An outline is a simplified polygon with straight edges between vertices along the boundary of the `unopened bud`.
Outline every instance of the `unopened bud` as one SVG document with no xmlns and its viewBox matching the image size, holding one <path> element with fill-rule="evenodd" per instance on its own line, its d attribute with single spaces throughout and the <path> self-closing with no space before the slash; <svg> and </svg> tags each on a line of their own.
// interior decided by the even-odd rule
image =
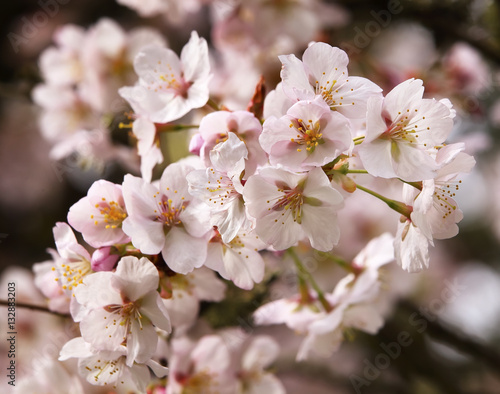
<svg viewBox="0 0 500 394">
<path fill-rule="evenodd" d="M 91 262 L 91 267 L 93 271 L 111 271 L 114 267 L 120 257 L 118 254 L 113 254 L 111 250 L 117 250 L 113 247 L 103 247 L 94 251 L 92 255 Z"/>
</svg>

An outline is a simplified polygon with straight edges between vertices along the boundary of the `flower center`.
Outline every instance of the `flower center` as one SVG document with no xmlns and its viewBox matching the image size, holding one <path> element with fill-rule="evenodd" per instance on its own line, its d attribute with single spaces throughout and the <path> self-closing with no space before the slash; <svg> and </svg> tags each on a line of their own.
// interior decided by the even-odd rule
<svg viewBox="0 0 500 394">
<path fill-rule="evenodd" d="M 64 289 L 72 290 L 82 283 L 84 276 L 91 272 L 91 263 L 87 260 L 82 259 L 78 260 L 72 261 L 67 261 L 66 264 L 62 264 L 59 270 L 60 276 L 55 279 L 57 281 L 61 281 L 63 290 Z M 54 271 L 57 269 L 53 266 L 52 269 Z"/>
<path fill-rule="evenodd" d="M 180 217 L 181 212 L 185 210 L 187 203 L 183 203 L 179 208 L 174 205 L 172 199 L 169 199 L 167 196 L 163 195 L 161 201 L 158 202 L 158 209 L 154 210 L 154 213 L 157 214 L 156 221 L 163 222 L 165 226 L 171 227 L 173 226 L 182 224 Z M 156 199 L 159 194 L 159 191 L 154 196 Z M 181 200 L 184 200 L 184 197 L 181 197 Z M 173 193 L 177 193 L 176 189 Z"/>
<path fill-rule="evenodd" d="M 319 121 L 314 122 L 310 119 L 306 122 L 303 121 L 303 119 L 292 119 L 289 127 L 297 129 L 297 134 L 295 138 L 291 138 L 291 142 L 298 144 L 301 147 L 297 148 L 298 153 L 302 151 L 302 145 L 306 148 L 307 152 L 312 153 L 319 144 L 323 144 L 324 140 L 322 138 L 321 127 Z"/>
<path fill-rule="evenodd" d="M 277 190 L 283 194 L 274 204 L 272 208 L 268 208 L 277 211 L 282 211 L 282 216 L 288 215 L 292 215 L 294 222 L 301 224 L 302 214 L 302 206 L 304 202 L 304 196 L 302 193 L 302 188 L 297 187 L 293 189 L 287 189 L 286 187 L 280 188 L 279 186 Z M 275 222 L 279 221 L 276 218 Z M 267 202 L 270 203 L 269 199 Z"/>
<path fill-rule="evenodd" d="M 123 207 L 115 201 L 106 202 L 106 200 L 103 196 L 102 202 L 95 204 L 95 208 L 99 209 L 99 214 L 101 215 L 101 219 L 105 224 L 105 229 L 115 229 L 121 226 L 121 224 L 127 216 L 127 214 Z M 90 215 L 91 219 L 95 219 L 93 223 L 97 226 L 99 222 L 95 217 L 95 215 Z"/>
</svg>

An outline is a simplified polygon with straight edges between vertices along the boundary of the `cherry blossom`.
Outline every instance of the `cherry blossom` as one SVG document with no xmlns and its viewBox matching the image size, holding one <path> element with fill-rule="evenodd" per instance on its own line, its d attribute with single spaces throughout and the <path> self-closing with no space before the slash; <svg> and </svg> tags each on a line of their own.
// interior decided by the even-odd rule
<svg viewBox="0 0 500 394">
<path fill-rule="evenodd" d="M 144 254 L 157 254 L 161 252 L 166 264 L 175 272 L 186 274 L 194 269 L 202 266 L 206 258 L 208 236 L 211 229 L 209 221 L 209 213 L 204 207 L 204 203 L 194 199 L 188 192 L 187 176 L 194 168 L 187 164 L 173 163 L 166 168 L 160 180 L 159 188 L 129 174 L 125 176 L 123 187 L 124 198 L 129 216 L 123 221 L 123 231 L 129 235 L 134 246 L 140 249 Z"/>
<path fill-rule="evenodd" d="M 121 348 L 122 343 L 126 343 L 126 362 L 129 367 L 135 362 L 144 363 L 148 361 L 154 353 L 157 345 L 158 338 L 154 326 L 170 333 L 171 328 L 169 317 L 158 292 L 159 276 L 156 267 L 146 258 L 138 259 L 128 255 L 119 261 L 115 272 L 98 272 L 86 277 L 83 282 L 74 293 L 80 308 L 72 311 L 74 320 L 80 323 L 80 327 L 83 339 L 92 345 L 93 349 L 100 350 L 117 351 Z"/>
<path fill-rule="evenodd" d="M 199 108 L 206 104 L 209 97 L 208 86 L 210 78 L 210 66 L 208 60 L 208 50 L 206 40 L 199 37 L 196 32 L 192 32 L 190 40 L 182 50 L 180 58 L 170 49 L 156 46 L 148 46 L 138 53 L 134 62 L 134 68 L 139 77 L 139 83 L 132 87 L 124 87 L 119 90 L 120 95 L 129 102 L 136 113 L 140 115 L 148 116 L 150 120 L 156 123 L 166 123 L 180 118 L 194 108 Z"/>
<path fill-rule="evenodd" d="M 210 159 L 210 151 L 218 144 L 225 141 L 228 137 L 229 131 L 237 135 L 245 144 L 248 151 L 248 156 L 245 162 L 245 180 L 254 173 L 257 167 L 266 163 L 267 158 L 258 141 L 259 136 L 262 131 L 262 126 L 258 119 L 251 113 L 247 111 L 236 111 L 232 112 L 224 111 L 217 111 L 205 116 L 200 123 L 199 132 L 204 141 L 200 151 L 200 157 L 204 160 L 207 167 L 211 166 Z"/>
<path fill-rule="evenodd" d="M 162 278 L 160 283 L 162 288 L 161 296 L 170 317 L 172 325 L 178 332 L 183 331 L 190 327 L 195 323 L 199 310 L 201 301 L 209 301 L 214 302 L 221 301 L 225 295 L 226 286 L 224 282 L 216 277 L 215 273 L 208 268 L 202 267 L 192 271 L 186 275 L 179 274 Z"/>
<path fill-rule="evenodd" d="M 149 370 L 150 368 L 156 376 L 161 377 L 167 375 L 168 369 L 162 366 L 153 360 L 149 360 L 144 363 L 134 363 L 130 366 L 126 361 L 126 349 L 123 345 L 112 351 L 108 350 L 104 351 L 95 352 L 88 343 L 86 343 L 82 337 L 78 337 L 71 340 L 66 343 L 61 350 L 59 360 L 63 361 L 72 358 L 78 358 L 78 368 L 81 375 L 85 377 L 88 382 L 94 385 L 109 386 L 114 388 L 123 387 L 130 390 L 136 390 L 140 393 L 146 393 L 146 388 L 151 378 Z"/>
<path fill-rule="evenodd" d="M 122 231 L 122 224 L 127 216 L 127 214 L 121 186 L 104 180 L 98 180 L 89 189 L 87 195 L 71 207 L 68 214 L 68 223 L 76 230 L 81 232 L 86 242 L 95 247 L 109 246 L 115 244 L 129 242 L 129 237 Z"/>
<path fill-rule="evenodd" d="M 279 379 L 265 370 L 275 361 L 279 354 L 279 345 L 269 336 L 260 335 L 248 340 L 241 358 L 241 366 L 237 373 L 240 383 L 237 393 L 244 394 L 255 394 L 259 393 L 280 394 L 285 394 L 285 389 Z"/>
<path fill-rule="evenodd" d="M 212 166 L 204 170 L 195 170 L 188 174 L 187 179 L 189 186 L 189 193 L 205 202 L 211 214 L 210 223 L 217 228 L 224 242 L 230 242 L 236 235 L 240 229 L 250 229 L 251 223 L 247 217 L 242 194 L 243 188 L 241 181 L 245 167 L 245 163 L 248 153 L 245 143 L 238 138 L 234 133 L 228 132 L 227 140 L 216 145 L 210 152 L 210 161 Z"/>
<path fill-rule="evenodd" d="M 253 288 L 254 284 L 262 281 L 264 275 L 265 265 L 262 256 L 257 252 L 267 246 L 252 232 L 247 232 L 242 230 L 228 242 L 225 242 L 220 235 L 216 233 L 209 242 L 207 259 L 204 265 L 216 271 L 224 278 L 233 281 L 235 285 L 243 289 L 249 290 Z"/>
<path fill-rule="evenodd" d="M 222 338 L 216 335 L 209 335 L 203 337 L 196 343 L 185 337 L 172 340 L 172 352 L 169 365 L 170 373 L 166 389 L 166 394 L 181 394 L 187 392 L 191 392 L 204 391 L 208 392 L 213 391 L 223 394 L 231 394 L 235 392 L 236 386 L 236 378 L 229 373 L 230 364 L 231 360 L 229 351 Z"/>
<path fill-rule="evenodd" d="M 346 53 L 338 48 L 332 47 L 325 43 L 318 42 L 312 44 L 305 50 L 302 62 L 293 55 L 285 55 L 279 56 L 283 66 L 281 73 L 283 90 L 288 97 L 297 100 L 311 100 L 320 95 L 329 107 L 350 118 L 364 118 L 366 114 L 366 104 L 369 97 L 374 96 L 380 96 L 381 90 L 377 85 L 365 78 L 348 76 L 347 65 L 349 60 Z"/>
<path fill-rule="evenodd" d="M 70 226 L 66 223 L 58 222 L 53 229 L 53 232 L 58 254 L 52 253 L 56 264 L 54 268 L 58 275 L 56 279 L 61 285 L 63 289 L 71 292 L 75 290 L 77 286 L 81 284 L 84 277 L 92 272 L 91 267 L 91 257 L 89 253 L 83 246 L 79 244 Z"/>
<path fill-rule="evenodd" d="M 434 100 L 422 98 L 424 90 L 421 80 L 410 79 L 396 86 L 384 99 L 377 97 L 370 98 L 368 103 L 366 136 L 359 149 L 359 156 L 366 170 L 372 175 L 387 178 L 398 177 L 406 181 L 419 181 L 434 178 L 438 167 L 432 154 L 432 150 L 443 143 L 452 129 L 453 123 L 453 113 L 445 103 Z"/>
<path fill-rule="evenodd" d="M 330 251 L 339 240 L 340 232 L 336 218 L 336 212 L 343 206 L 343 199 L 339 192 L 331 187 L 327 177 L 321 168 L 316 168 L 305 174 L 298 174 L 275 168 L 264 168 L 256 175 L 249 178 L 245 185 L 243 194 L 247 205 L 249 214 L 256 219 L 256 226 L 255 230 L 261 240 L 279 250 L 286 249 L 305 237 L 309 239 L 313 248 L 323 251 Z"/>
<path fill-rule="evenodd" d="M 395 242 L 397 262 L 404 269 L 410 272 L 417 272 L 429 266 L 428 244 L 434 246 L 433 239 L 445 239 L 453 237 L 459 233 L 457 224 L 463 217 L 462 211 L 458 208 L 458 204 L 453 198 L 459 187 L 460 181 L 456 179 L 460 174 L 470 172 L 475 163 L 474 159 L 469 155 L 463 152 L 464 144 L 459 143 L 441 147 L 436 156 L 436 162 L 440 167 L 437 171 L 435 179 L 423 180 L 421 190 L 405 184 L 403 188 L 404 202 L 412 207 L 411 215 L 398 225 L 398 231 Z"/>
<path fill-rule="evenodd" d="M 272 165 L 280 164 L 292 171 L 301 171 L 315 167 L 321 167 L 334 159 L 342 152 L 348 149 L 352 144 L 349 121 L 345 117 L 338 113 L 331 112 L 329 108 L 319 96 L 314 101 L 299 101 L 288 110 L 286 115 L 280 118 L 270 117 L 265 121 L 259 141 L 264 150 L 269 154 L 269 160 Z"/>
</svg>

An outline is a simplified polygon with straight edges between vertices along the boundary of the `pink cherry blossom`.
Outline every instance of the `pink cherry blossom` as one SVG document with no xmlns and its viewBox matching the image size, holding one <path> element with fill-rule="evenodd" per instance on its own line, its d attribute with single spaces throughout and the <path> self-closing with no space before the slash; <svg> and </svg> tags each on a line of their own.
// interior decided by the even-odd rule
<svg viewBox="0 0 500 394">
<path fill-rule="evenodd" d="M 90 188 L 86 196 L 73 205 L 70 209 L 68 215 L 68 221 L 72 227 L 81 232 L 86 242 L 95 247 L 110 246 L 114 244 L 127 243 L 131 239 L 122 231 L 122 224 L 127 216 L 127 213 L 122 193 L 122 186 L 110 182 L 105 180 L 98 180 Z"/>
<path fill-rule="evenodd" d="M 311 100 L 318 95 L 322 97 L 329 107 L 350 118 L 364 118 L 366 114 L 366 104 L 369 97 L 374 96 L 380 96 L 381 90 L 377 85 L 365 78 L 348 76 L 347 65 L 349 60 L 346 53 L 342 50 L 321 42 L 311 44 L 305 51 L 302 62 L 293 55 L 285 55 L 279 56 L 282 66 L 281 77 L 285 94 L 293 100 Z"/>
<path fill-rule="evenodd" d="M 161 252 L 166 264 L 175 272 L 186 274 L 194 269 L 202 266 L 206 258 L 207 244 L 210 229 L 209 213 L 202 202 L 194 199 L 188 192 L 187 176 L 194 168 L 184 163 L 173 163 L 166 168 L 160 180 L 159 188 L 129 174 L 125 176 L 123 187 L 124 198 L 129 216 L 123 221 L 123 231 L 130 236 L 134 246 L 138 248 L 145 254 L 157 254 Z"/>
<path fill-rule="evenodd" d="M 210 158 L 211 166 L 205 170 L 195 170 L 188 174 L 187 178 L 190 194 L 204 201 L 210 211 L 210 223 L 217 228 L 224 242 L 230 242 L 241 229 L 250 229 L 251 223 L 247 217 L 242 194 L 243 188 L 241 181 L 248 153 L 245 143 L 238 138 L 234 133 L 228 132 L 227 140 L 216 145 L 210 152 Z"/>
<path fill-rule="evenodd" d="M 321 168 L 316 168 L 305 174 L 298 174 L 275 168 L 264 168 L 256 175 L 249 178 L 245 185 L 243 194 L 246 202 L 249 214 L 256 219 L 256 226 L 255 230 L 260 239 L 278 250 L 282 250 L 292 246 L 305 237 L 309 238 L 313 248 L 323 251 L 330 251 L 340 238 L 340 231 L 336 218 L 336 213 L 343 205 L 343 199 L 339 192 L 332 187 L 327 177 Z"/>
<path fill-rule="evenodd" d="M 245 180 L 254 173 L 257 167 L 266 163 L 267 158 L 258 141 L 259 136 L 262 131 L 262 127 L 260 121 L 251 113 L 247 111 L 236 111 L 232 112 L 224 111 L 217 111 L 209 114 L 203 118 L 200 124 L 199 132 L 204 141 L 204 143 L 200 150 L 200 157 L 204 160 L 207 167 L 211 166 L 210 159 L 210 151 L 218 144 L 226 140 L 230 131 L 241 139 L 245 144 L 248 151 L 248 156 L 245 162 Z"/>
<path fill-rule="evenodd" d="M 352 140 L 349 121 L 343 115 L 331 111 L 320 96 L 312 101 L 305 100 L 297 102 L 288 110 L 286 115 L 280 118 L 270 117 L 265 121 L 259 141 L 264 150 L 269 154 L 269 160 L 272 165 L 280 164 L 292 171 L 301 171 L 315 167 L 320 167 L 333 160 L 352 145 Z"/>
<path fill-rule="evenodd" d="M 132 87 L 124 87 L 119 90 L 120 95 L 128 101 L 136 113 L 143 116 L 148 116 L 151 121 L 157 123 L 166 123 L 180 118 L 186 114 L 192 109 L 202 107 L 208 100 L 209 96 L 208 85 L 210 78 L 210 67 L 208 59 L 208 48 L 205 39 L 199 37 L 196 32 L 192 32 L 190 40 L 182 50 L 180 59 L 171 49 L 155 46 L 148 46 L 138 53 L 134 62 L 134 68 L 139 77 L 139 83 Z"/>
<path fill-rule="evenodd" d="M 92 256 L 91 264 L 92 270 L 96 272 L 101 271 L 111 271 L 114 267 L 120 258 L 120 256 L 118 253 L 112 253 L 113 249 L 108 246 L 107 247 L 103 247 L 95 250 Z M 116 252 L 116 247 L 114 251 Z"/>
</svg>

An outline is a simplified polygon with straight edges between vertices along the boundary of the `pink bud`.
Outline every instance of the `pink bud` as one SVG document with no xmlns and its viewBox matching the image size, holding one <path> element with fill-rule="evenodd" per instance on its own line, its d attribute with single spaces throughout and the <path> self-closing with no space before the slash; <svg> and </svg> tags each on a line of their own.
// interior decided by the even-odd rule
<svg viewBox="0 0 500 394">
<path fill-rule="evenodd" d="M 189 152 L 193 154 L 198 155 L 200 154 L 201 147 L 202 147 L 204 143 L 204 139 L 202 137 L 200 133 L 196 133 L 191 139 L 189 146 Z"/>
<path fill-rule="evenodd" d="M 91 262 L 91 267 L 93 271 L 111 271 L 119 259 L 121 257 L 117 254 L 112 254 L 111 251 L 114 250 L 116 251 L 116 248 L 112 247 L 103 247 L 94 251 L 92 255 Z"/>
</svg>

